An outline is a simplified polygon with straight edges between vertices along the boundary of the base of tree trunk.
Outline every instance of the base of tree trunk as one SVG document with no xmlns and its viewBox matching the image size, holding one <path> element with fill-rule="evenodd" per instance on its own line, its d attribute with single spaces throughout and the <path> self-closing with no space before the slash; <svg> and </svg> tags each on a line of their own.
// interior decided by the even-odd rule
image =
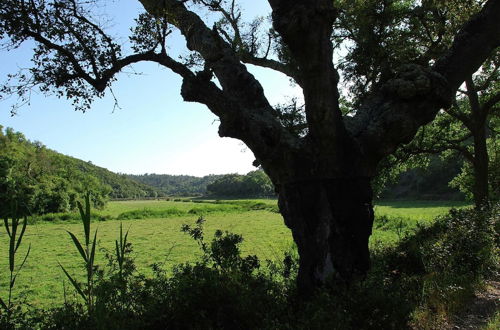
<svg viewBox="0 0 500 330">
<path fill-rule="evenodd" d="M 298 281 L 299 290 L 306 295 L 312 293 L 314 289 L 324 284 L 328 278 L 333 277 L 348 284 L 356 279 L 364 276 L 370 267 L 370 260 L 368 246 L 368 241 L 371 234 L 374 217 L 372 202 L 373 196 L 369 178 L 344 178 L 340 179 L 320 179 L 281 185 L 279 192 L 279 207 L 287 225 L 292 231 L 293 237 L 297 245 L 300 258 Z"/>
</svg>

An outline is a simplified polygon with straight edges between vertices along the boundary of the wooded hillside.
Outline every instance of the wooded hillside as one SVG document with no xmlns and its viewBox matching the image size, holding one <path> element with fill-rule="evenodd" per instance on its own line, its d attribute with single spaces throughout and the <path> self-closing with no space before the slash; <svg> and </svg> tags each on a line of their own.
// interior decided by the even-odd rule
<svg viewBox="0 0 500 330">
<path fill-rule="evenodd" d="M 87 190 L 92 192 L 93 203 L 95 207 L 102 207 L 108 198 L 129 198 L 156 197 L 158 193 L 155 189 L 127 178 L 125 175 L 116 174 L 106 169 L 72 157 L 61 154 L 46 147 L 40 142 L 33 142 L 29 140 L 21 133 L 9 128 L 4 129 L 0 125 L 0 199 L 1 203 L 0 214 L 11 208 L 10 203 L 16 199 L 25 201 L 25 205 L 18 206 L 26 214 L 38 214 L 54 212 L 63 212 L 75 208 L 76 202 Z"/>
</svg>

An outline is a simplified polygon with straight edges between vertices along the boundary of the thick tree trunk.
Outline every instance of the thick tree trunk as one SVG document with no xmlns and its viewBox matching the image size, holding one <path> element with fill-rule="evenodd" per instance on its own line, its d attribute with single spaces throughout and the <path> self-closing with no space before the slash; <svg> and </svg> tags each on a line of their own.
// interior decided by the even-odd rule
<svg viewBox="0 0 500 330">
<path fill-rule="evenodd" d="M 482 128 L 477 129 L 474 135 L 474 157 L 473 166 L 474 176 L 473 195 L 475 206 L 478 208 L 484 206 L 488 202 L 489 196 L 488 171 L 489 161 L 486 142 L 486 136 L 485 127 L 480 127 Z"/>
<path fill-rule="evenodd" d="M 327 279 L 332 276 L 347 283 L 365 275 L 370 265 L 368 245 L 368 240 L 371 233 L 373 222 L 372 192 L 369 178 L 340 178 L 338 179 L 318 179 L 286 184 L 282 184 L 279 188 L 279 207 L 287 225 L 291 230 L 299 251 L 300 259 L 298 282 L 299 290 L 306 295 L 312 293 L 313 289 L 324 284 Z"/>
</svg>

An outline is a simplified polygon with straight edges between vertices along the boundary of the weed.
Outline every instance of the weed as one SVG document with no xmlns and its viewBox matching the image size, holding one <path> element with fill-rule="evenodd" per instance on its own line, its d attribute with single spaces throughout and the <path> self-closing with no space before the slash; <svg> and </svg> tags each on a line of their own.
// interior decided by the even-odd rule
<svg viewBox="0 0 500 330">
<path fill-rule="evenodd" d="M 95 231 L 92 245 L 90 242 L 90 223 L 91 219 L 90 206 L 90 193 L 87 193 L 85 197 L 85 210 L 80 202 L 77 202 L 83 224 L 85 240 L 84 247 L 74 234 L 68 231 L 68 233 L 80 255 L 84 261 L 87 279 L 86 289 L 82 289 L 80 283 L 71 276 L 64 267 L 60 263 L 60 266 L 64 273 L 80 296 L 84 299 L 88 313 L 91 314 L 94 306 L 94 297 L 93 293 L 94 285 L 94 276 L 96 268 L 94 264 L 95 256 L 95 251 L 97 239 L 97 230 Z"/>
<path fill-rule="evenodd" d="M 12 208 L 13 209 L 11 223 L 9 226 L 9 220 L 6 216 L 4 219 L 4 225 L 9 238 L 9 282 L 7 303 L 0 297 L 0 306 L 6 314 L 6 322 L 9 326 L 11 323 L 11 318 L 14 311 L 13 292 L 17 277 L 24 266 L 31 251 L 31 243 L 20 265 L 16 269 L 16 254 L 20 246 L 26 230 L 27 224 L 27 217 L 24 215 L 22 226 L 19 235 L 17 231 L 20 224 L 20 219 L 17 214 L 17 205 L 13 205 Z"/>
</svg>

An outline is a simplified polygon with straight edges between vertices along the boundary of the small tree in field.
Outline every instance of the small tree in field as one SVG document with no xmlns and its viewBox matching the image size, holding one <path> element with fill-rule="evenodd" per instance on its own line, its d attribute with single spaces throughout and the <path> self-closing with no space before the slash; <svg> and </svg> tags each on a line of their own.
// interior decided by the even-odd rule
<svg viewBox="0 0 500 330">
<path fill-rule="evenodd" d="M 500 115 L 500 54 L 498 52 L 483 64 L 480 70 L 466 79 L 464 88 L 459 90 L 458 96 L 452 106 L 439 113 L 434 121 L 421 128 L 412 143 L 402 149 L 404 153 L 415 154 L 444 153 L 459 154 L 466 161 L 461 174 L 451 182 L 468 195 L 474 202 L 477 208 L 483 206 L 492 198 L 498 198 L 499 178 L 496 174 L 496 170 L 500 149 L 498 134 Z M 490 172 L 490 166 L 494 167 Z"/>
<path fill-rule="evenodd" d="M 146 11 L 139 14 L 131 36 L 131 51 L 124 50 L 91 15 L 95 1 L 63 0 L 3 0 L 0 5 L 0 33 L 11 48 L 29 40 L 35 43 L 33 64 L 28 73 L 11 77 L 19 83 L 4 87 L 3 92 L 24 95 L 33 87 L 73 99 L 77 108 L 84 110 L 89 108 L 93 99 L 102 96 L 115 79 L 116 74 L 129 65 L 141 61 L 153 62 L 167 68 L 182 78 L 181 94 L 185 101 L 202 103 L 220 119 L 219 136 L 238 138 L 250 148 L 279 193 L 279 207 L 287 226 L 291 228 L 300 256 L 298 283 L 303 292 L 308 292 L 332 275 L 348 283 L 365 274 L 369 268 L 368 240 L 372 229 L 373 217 L 371 180 L 380 162 L 404 143 L 409 143 L 420 127 L 431 121 L 439 110 L 450 106 L 457 90 L 500 45 L 500 1 L 412 1 L 270 0 L 272 27 L 267 27 L 264 19 L 243 23 L 237 1 L 227 0 L 140 0 Z M 303 129 L 298 129 L 279 111 L 288 107 L 273 107 L 265 96 L 262 86 L 248 70 L 247 63 L 281 72 L 302 88 L 304 99 L 303 111 L 288 111 L 294 114 L 304 113 Z M 170 33 L 177 29 L 185 39 L 191 56 L 183 60 L 172 58 L 167 50 Z M 210 27 L 203 19 L 208 12 L 221 18 Z M 341 98 L 342 83 L 350 89 L 348 95 Z M 441 26 L 447 33 L 432 32 L 431 26 Z"/>
</svg>

